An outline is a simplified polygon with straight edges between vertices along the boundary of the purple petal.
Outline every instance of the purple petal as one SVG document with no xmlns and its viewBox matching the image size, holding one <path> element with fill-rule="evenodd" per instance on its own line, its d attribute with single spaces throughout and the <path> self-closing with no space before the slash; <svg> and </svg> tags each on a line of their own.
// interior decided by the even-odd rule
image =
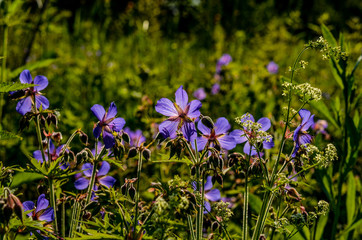
<svg viewBox="0 0 362 240">
<path fill-rule="evenodd" d="M 159 113 L 169 117 L 174 116 L 178 116 L 178 113 L 173 103 L 169 99 L 165 98 L 161 98 L 157 103 L 155 107 L 155 110 Z"/>
<path fill-rule="evenodd" d="M 93 130 L 93 134 L 95 138 L 99 138 L 101 134 L 102 130 L 102 128 L 98 123 L 97 125 Z"/>
<path fill-rule="evenodd" d="M 215 94 L 219 93 L 220 89 L 220 85 L 216 83 L 216 84 L 213 85 L 211 91 L 211 92 L 214 96 Z"/>
<path fill-rule="evenodd" d="M 298 112 L 299 114 L 302 119 L 302 124 L 300 125 L 302 125 L 308 120 L 309 120 L 311 113 L 309 110 L 305 109 L 302 109 Z"/>
<path fill-rule="evenodd" d="M 36 105 L 37 109 L 41 108 L 39 107 L 42 106 L 42 109 L 48 109 L 49 107 L 49 103 L 48 99 L 44 96 L 40 95 L 37 94 L 35 97 Z"/>
<path fill-rule="evenodd" d="M 19 78 L 21 83 L 26 84 L 31 84 L 32 82 L 32 77 L 29 71 L 30 70 L 26 70 L 22 71 Z"/>
<path fill-rule="evenodd" d="M 23 204 L 23 208 L 24 212 L 31 210 L 34 210 L 35 208 L 35 204 L 31 201 L 26 201 L 21 204 Z M 30 213 L 27 214 L 27 216 L 31 217 L 32 215 L 31 211 Z"/>
<path fill-rule="evenodd" d="M 115 117 L 117 113 L 117 108 L 114 102 L 113 101 L 110 105 L 109 109 L 108 110 L 107 117 L 106 115 L 106 120 L 108 120 Z"/>
<path fill-rule="evenodd" d="M 267 131 L 271 126 L 271 124 L 270 119 L 269 119 L 265 117 L 261 118 L 260 118 L 257 123 L 260 123 L 262 127 L 261 128 L 262 131 Z"/>
<path fill-rule="evenodd" d="M 76 189 L 79 190 L 83 190 L 87 188 L 89 184 L 89 180 L 85 178 L 81 177 L 82 178 L 77 179 L 74 183 Z"/>
<path fill-rule="evenodd" d="M 98 171 L 97 176 L 102 176 L 106 175 L 109 171 L 110 169 L 110 165 L 107 161 L 103 161 L 99 170 Z"/>
<path fill-rule="evenodd" d="M 199 121 L 197 124 L 198 131 L 199 129 L 203 135 L 210 135 L 211 131 L 211 130 L 202 123 L 202 121 Z"/>
<path fill-rule="evenodd" d="M 54 211 L 52 207 L 51 207 L 47 209 L 38 217 L 38 220 L 43 221 L 50 222 L 54 220 Z"/>
<path fill-rule="evenodd" d="M 208 176 L 206 180 L 206 182 L 204 186 L 204 191 L 208 191 L 213 187 L 212 180 L 212 176 Z"/>
<path fill-rule="evenodd" d="M 91 110 L 95 116 L 96 116 L 99 121 L 102 121 L 105 114 L 106 113 L 104 107 L 98 104 L 96 104 L 92 106 Z"/>
<path fill-rule="evenodd" d="M 309 143 L 312 141 L 312 136 L 308 134 L 302 134 L 301 136 L 300 134 L 298 141 L 299 139 L 299 145 L 301 145 Z"/>
<path fill-rule="evenodd" d="M 115 140 L 113 134 L 108 132 L 109 131 L 103 131 L 103 139 L 105 146 L 106 149 L 109 149 L 113 147 L 115 143 Z"/>
<path fill-rule="evenodd" d="M 189 122 L 186 122 L 182 125 L 181 130 L 182 132 L 187 141 L 192 142 L 196 139 L 197 135 L 197 130 L 196 132 L 195 126 L 193 122 L 187 123 Z"/>
<path fill-rule="evenodd" d="M 187 116 L 191 118 L 195 118 L 199 117 L 201 113 L 200 113 L 199 109 L 202 107 L 202 103 L 198 100 L 192 100 L 189 105 L 189 107 L 188 111 Z"/>
<path fill-rule="evenodd" d="M 115 184 L 116 180 L 116 179 L 110 176 L 103 176 L 105 177 L 98 178 L 99 183 L 109 188 L 110 188 Z"/>
<path fill-rule="evenodd" d="M 83 174 L 87 177 L 91 177 L 93 169 L 93 165 L 90 163 L 86 163 L 82 165 Z"/>
<path fill-rule="evenodd" d="M 116 132 L 120 132 L 123 128 L 126 122 L 125 121 L 123 118 L 116 118 L 111 122 L 110 121 L 109 126 L 111 126 L 111 129 Z"/>
<path fill-rule="evenodd" d="M 179 122 L 180 121 L 176 121 L 166 120 L 160 124 L 159 127 L 159 131 L 165 138 L 170 137 L 172 139 L 176 137 L 176 132 Z"/>
<path fill-rule="evenodd" d="M 274 142 L 272 139 L 270 142 L 264 141 L 263 144 L 263 148 L 266 149 L 270 149 L 274 147 Z"/>
<path fill-rule="evenodd" d="M 181 85 L 176 92 L 175 95 L 176 104 L 183 110 L 185 110 L 186 107 L 188 103 L 188 95 L 186 91 L 184 90 L 182 85 Z"/>
<path fill-rule="evenodd" d="M 216 135 L 223 134 L 227 133 L 227 132 L 231 127 L 227 119 L 223 117 L 219 118 L 218 118 L 215 124 L 215 133 Z"/>
<path fill-rule="evenodd" d="M 298 137 L 300 133 L 302 127 L 300 124 L 295 130 L 293 136 L 293 141 L 296 142 L 298 141 Z"/>
<path fill-rule="evenodd" d="M 41 210 L 46 209 L 49 205 L 49 201 L 45 198 L 45 194 L 41 194 L 38 198 L 37 202 L 36 213 L 37 213 Z"/>
<path fill-rule="evenodd" d="M 205 88 L 198 88 L 193 94 L 195 98 L 197 98 L 199 100 L 204 100 L 206 97 L 206 93 L 204 89 Z"/>
<path fill-rule="evenodd" d="M 42 155 L 41 150 L 37 150 L 33 152 L 33 157 L 41 163 L 43 163 L 43 159 Z M 45 154 L 45 155 L 45 159 L 47 162 L 48 158 L 47 154 Z"/>
<path fill-rule="evenodd" d="M 238 130 L 233 130 L 229 135 L 233 137 L 234 137 L 236 144 L 239 144 L 247 141 L 247 137 L 245 136 L 241 136 L 245 134 L 244 133 L 242 130 L 236 129 Z"/>
<path fill-rule="evenodd" d="M 279 66 L 273 61 L 272 61 L 267 65 L 267 69 L 270 74 L 277 74 L 278 72 Z"/>
<path fill-rule="evenodd" d="M 249 142 L 245 142 L 247 143 L 245 144 L 243 150 L 245 154 L 250 155 L 248 154 L 253 155 L 257 155 L 257 152 L 254 146 L 252 148 L 250 153 L 250 147 L 251 147 Z"/>
<path fill-rule="evenodd" d="M 305 122 L 302 126 L 302 131 L 307 131 L 314 123 L 314 116 L 316 115 L 313 115 L 306 121 Z M 303 121 L 304 123 L 304 118 Z"/>
<path fill-rule="evenodd" d="M 55 147 L 52 141 L 50 139 L 49 141 L 49 146 L 50 154 L 53 154 L 55 151 Z"/>
<path fill-rule="evenodd" d="M 35 86 L 33 90 L 40 91 L 44 89 L 48 86 L 48 79 L 44 76 L 39 75 L 34 78 L 34 84 L 36 84 L 39 86 Z"/>
<path fill-rule="evenodd" d="M 217 138 L 217 139 L 220 144 L 221 148 L 225 149 L 226 150 L 231 150 L 236 147 L 236 142 L 234 137 L 229 135 L 223 135 Z"/>
<path fill-rule="evenodd" d="M 30 96 L 28 97 L 27 97 L 23 99 L 22 99 L 18 102 L 16 107 L 16 111 L 21 114 L 24 115 L 28 112 L 30 112 L 32 107 L 32 101 Z"/>
<path fill-rule="evenodd" d="M 202 136 L 201 137 L 197 137 L 197 145 L 198 151 L 202 151 L 205 147 L 208 141 L 208 139 Z M 193 141 L 192 143 L 191 141 L 192 145 L 194 145 Z"/>
<path fill-rule="evenodd" d="M 62 148 L 66 145 L 62 144 L 64 145 L 60 145 L 56 150 L 56 156 L 59 156 L 60 152 L 61 154 Z M 66 148 L 65 152 L 69 153 L 69 150 L 67 149 Z"/>
<path fill-rule="evenodd" d="M 219 189 L 211 189 L 211 190 L 205 193 L 205 198 L 211 201 L 219 201 L 221 199 L 221 195 Z"/>
<path fill-rule="evenodd" d="M 206 214 L 210 212 L 211 212 L 211 206 L 209 202 L 208 201 L 204 201 L 204 214 Z"/>
</svg>

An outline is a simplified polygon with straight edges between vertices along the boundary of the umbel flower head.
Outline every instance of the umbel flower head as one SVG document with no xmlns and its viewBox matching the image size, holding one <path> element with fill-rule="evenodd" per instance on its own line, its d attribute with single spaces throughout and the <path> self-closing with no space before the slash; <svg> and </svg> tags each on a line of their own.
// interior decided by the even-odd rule
<svg viewBox="0 0 362 240">
<path fill-rule="evenodd" d="M 181 130 L 184 135 L 186 139 L 190 141 L 191 136 L 195 136 L 196 132 L 195 127 L 193 121 L 200 116 L 200 109 L 202 105 L 199 100 L 193 100 L 190 102 L 188 102 L 188 96 L 187 92 L 183 88 L 181 85 L 175 93 L 175 104 L 170 100 L 166 98 L 161 98 L 157 103 L 155 107 L 156 111 L 168 117 L 168 119 L 163 122 L 159 125 L 159 131 L 163 136 L 165 138 L 169 137 L 175 139 L 177 130 Z"/>
<path fill-rule="evenodd" d="M 16 111 L 21 114 L 24 115 L 28 112 L 30 112 L 35 100 L 36 108 L 39 109 L 41 105 L 43 109 L 47 109 L 49 107 L 49 103 L 48 99 L 44 96 L 41 95 L 40 91 L 46 88 L 48 84 L 48 81 L 46 77 L 40 75 L 36 76 L 33 80 L 29 70 L 24 70 L 20 75 L 19 79 L 21 83 L 26 84 L 35 84 L 39 86 L 37 86 L 31 87 L 26 89 L 22 95 L 22 97 L 19 102 L 18 102 L 16 107 Z M 10 95 L 14 96 L 17 92 L 18 91 L 14 92 L 10 92 Z"/>
<path fill-rule="evenodd" d="M 236 144 L 235 138 L 234 137 L 229 135 L 228 132 L 229 131 L 231 127 L 227 119 L 223 117 L 219 118 L 218 118 L 213 128 L 209 128 L 205 126 L 202 122 L 203 121 L 199 121 L 197 126 L 200 131 L 201 131 L 202 135 L 202 136 L 197 138 L 197 142 L 198 150 L 201 151 L 206 147 L 204 146 L 211 147 L 215 147 L 219 149 L 221 148 L 226 150 L 230 150 L 234 148 L 235 148 Z"/>
<path fill-rule="evenodd" d="M 96 104 L 92 106 L 91 110 L 95 116 L 96 116 L 99 121 L 93 130 L 93 133 L 95 138 L 99 138 L 102 133 L 104 143 L 106 148 L 107 149 L 111 148 L 114 146 L 115 142 L 114 135 L 113 137 L 113 132 L 120 132 L 124 126 L 126 121 L 122 118 L 115 118 L 115 117 L 117 113 L 117 108 L 114 102 L 112 102 L 107 113 L 105 110 L 102 105 Z"/>
<path fill-rule="evenodd" d="M 296 128 L 294 132 L 293 139 L 295 143 L 295 148 L 292 154 L 292 157 L 295 157 L 301 145 L 303 145 L 311 142 L 312 141 L 312 137 L 307 131 L 314 123 L 314 116 L 313 114 L 312 116 L 310 111 L 305 109 L 300 109 L 299 114 L 302 119 L 302 121 L 300 125 Z"/>
</svg>

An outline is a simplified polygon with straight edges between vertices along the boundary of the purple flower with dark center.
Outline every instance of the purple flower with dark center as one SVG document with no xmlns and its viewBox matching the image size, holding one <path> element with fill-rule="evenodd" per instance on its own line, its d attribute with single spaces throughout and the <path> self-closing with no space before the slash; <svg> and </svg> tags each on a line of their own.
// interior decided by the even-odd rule
<svg viewBox="0 0 362 240">
<path fill-rule="evenodd" d="M 215 127 L 211 129 L 207 127 L 200 121 L 199 121 L 197 126 L 203 135 L 197 138 L 197 142 L 198 150 L 201 151 L 206 147 L 215 147 L 219 149 L 221 148 L 226 150 L 230 150 L 236 147 L 236 141 L 234 137 L 235 136 L 230 136 L 228 133 L 231 127 L 227 119 L 223 117 L 219 118 L 218 118 L 214 126 Z"/>
<path fill-rule="evenodd" d="M 228 54 L 223 54 L 219 59 L 216 65 L 216 73 L 219 74 L 220 74 L 220 73 L 222 69 L 222 67 L 227 65 L 232 61 L 232 57 Z"/>
<path fill-rule="evenodd" d="M 125 132 L 129 135 L 130 139 L 130 146 L 134 147 L 138 147 L 143 143 L 147 140 L 146 139 L 143 135 L 141 130 L 139 129 L 138 129 L 135 131 L 129 130 L 131 129 L 127 127 L 124 129 L 124 133 Z"/>
<path fill-rule="evenodd" d="M 62 150 L 64 146 L 65 145 L 61 145 L 57 148 L 55 148 L 55 147 L 51 140 L 49 140 L 49 150 L 50 154 L 49 154 L 48 153 L 48 149 L 47 149 L 44 151 L 45 155 L 45 160 L 48 161 L 49 155 L 50 155 L 51 161 L 54 161 L 58 159 Z M 41 150 L 37 150 L 33 152 L 33 157 L 41 163 L 43 163 L 43 159 L 42 155 Z M 60 164 L 60 168 L 63 170 L 64 170 L 70 165 L 68 164 Z M 67 150 L 66 148 L 66 152 L 69 152 L 68 148 Z"/>
<path fill-rule="evenodd" d="M 251 146 L 249 139 L 251 140 L 251 139 L 259 137 L 257 132 L 250 130 L 248 130 L 245 126 L 244 129 L 240 130 L 235 130 L 230 133 L 231 136 L 234 136 L 236 143 L 238 144 L 246 142 L 244 146 L 243 150 L 245 154 L 253 156 L 257 155 L 257 150 L 255 146 Z M 269 118 L 263 117 L 264 118 L 260 118 L 257 122 L 261 125 L 260 131 L 266 131 L 271 127 L 271 123 Z M 269 141 L 265 140 L 262 142 L 263 148 L 264 149 L 270 149 L 275 146 L 274 145 L 274 141 L 272 139 Z M 243 121 L 251 120 L 249 121 L 255 122 L 254 118 L 250 113 L 249 117 L 244 117 Z"/>
<path fill-rule="evenodd" d="M 195 98 L 196 98 L 201 101 L 202 99 L 203 101 L 206 97 L 207 96 L 205 91 L 204 88 L 198 88 L 193 94 Z"/>
<path fill-rule="evenodd" d="M 212 176 L 208 176 L 206 180 L 206 182 L 204 186 L 205 195 L 205 199 L 210 200 L 208 201 L 204 200 L 204 209 L 205 207 L 204 213 L 212 212 L 211 211 L 211 206 L 209 202 L 209 201 L 219 201 L 221 198 L 221 194 L 219 189 L 212 189 L 213 185 L 212 180 Z M 193 182 L 192 185 L 194 190 L 196 190 L 197 189 L 196 184 L 196 182 Z"/>
<path fill-rule="evenodd" d="M 104 161 L 103 161 L 99 170 L 97 170 L 96 175 L 96 182 L 100 184 L 109 188 L 113 186 L 116 181 L 116 179 L 110 176 L 106 176 L 110 169 L 110 166 L 108 162 Z M 92 175 L 93 165 L 90 163 L 84 163 L 82 167 L 83 173 L 85 177 L 81 177 L 76 180 L 74 184 L 76 189 L 79 190 L 83 190 L 87 188 L 90 182 L 90 179 Z"/>
<path fill-rule="evenodd" d="M 48 208 L 49 204 L 49 201 L 45 198 L 45 194 L 41 194 L 38 198 L 37 202 L 37 206 L 35 206 L 34 202 L 30 201 L 27 201 L 23 202 L 23 208 L 25 212 L 27 211 L 34 210 L 31 212 L 27 213 L 27 216 L 31 217 L 33 220 L 37 220 L 41 221 L 50 222 L 54 220 L 54 211 L 52 207 Z"/>
<path fill-rule="evenodd" d="M 39 109 L 41 105 L 43 109 L 47 109 L 49 107 L 49 103 L 48 99 L 44 96 L 41 95 L 40 91 L 46 88 L 48 84 L 48 81 L 46 77 L 40 75 L 36 76 L 33 80 L 29 70 L 24 70 L 20 75 L 19 79 L 21 83 L 26 84 L 35 84 L 39 86 L 37 86 L 31 87 L 24 90 L 23 96 L 21 100 L 17 103 L 16 110 L 20 114 L 24 115 L 32 110 L 32 105 L 34 104 L 34 100 L 35 100 L 36 108 Z M 11 95 L 15 95 L 18 91 L 14 91 L 16 92 L 10 92 Z"/>
<path fill-rule="evenodd" d="M 170 117 L 159 125 L 159 131 L 163 136 L 165 138 L 169 137 L 174 139 L 176 136 L 176 131 L 181 129 L 181 130 L 185 137 L 189 141 L 196 136 L 195 126 L 193 121 L 200 116 L 200 109 L 202 105 L 199 100 L 193 100 L 188 104 L 188 95 L 181 85 L 175 94 L 175 98 L 176 102 L 174 103 L 170 100 L 166 98 L 161 98 L 157 103 L 155 107 L 156 111 L 168 117 Z"/>
<path fill-rule="evenodd" d="M 212 87 L 211 92 L 214 96 L 215 95 L 219 93 L 220 89 L 220 85 L 217 83 L 215 83 Z"/>
<path fill-rule="evenodd" d="M 279 67 L 278 64 L 277 64 L 273 61 L 272 61 L 267 65 L 267 69 L 270 74 L 277 74 L 278 72 Z"/>
<path fill-rule="evenodd" d="M 295 147 L 291 157 L 295 157 L 297 152 L 299 149 L 301 145 L 307 144 L 311 142 L 312 141 L 312 137 L 311 135 L 307 133 L 307 131 L 314 123 L 314 116 L 313 114 L 312 116 L 310 111 L 305 109 L 300 109 L 299 114 L 302 120 L 301 124 L 296 128 L 294 132 L 293 139 L 295 143 Z"/>
<path fill-rule="evenodd" d="M 124 126 L 126 121 L 122 118 L 115 118 L 115 117 L 117 113 L 117 108 L 114 102 L 112 102 L 109 108 L 107 113 L 103 107 L 103 106 L 96 104 L 91 108 L 91 110 L 95 116 L 96 116 L 99 121 L 93 131 L 95 138 L 99 138 L 101 134 L 102 134 L 105 146 L 108 149 L 113 147 L 115 143 L 115 138 L 114 140 L 113 132 L 120 132 Z"/>
</svg>

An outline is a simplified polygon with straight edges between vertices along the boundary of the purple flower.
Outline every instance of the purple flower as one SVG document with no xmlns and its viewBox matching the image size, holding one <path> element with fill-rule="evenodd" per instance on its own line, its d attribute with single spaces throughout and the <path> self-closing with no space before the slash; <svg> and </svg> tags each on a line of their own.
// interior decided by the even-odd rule
<svg viewBox="0 0 362 240">
<path fill-rule="evenodd" d="M 278 72 L 279 66 L 273 61 L 272 61 L 267 65 L 267 69 L 270 74 L 277 74 Z"/>
<path fill-rule="evenodd" d="M 103 107 L 103 106 L 96 104 L 91 108 L 91 110 L 95 116 L 96 116 L 99 121 L 93 131 L 95 138 L 99 138 L 102 132 L 102 134 L 105 146 L 108 149 L 113 147 L 115 143 L 115 138 L 114 140 L 113 132 L 120 132 L 124 126 L 126 121 L 122 118 L 115 118 L 115 117 L 117 113 L 117 108 L 114 102 L 112 102 L 109 108 L 107 113 Z"/>
<path fill-rule="evenodd" d="M 211 92 L 214 96 L 215 95 L 218 93 L 219 93 L 220 89 L 220 85 L 217 83 L 215 83 L 212 87 Z"/>
<path fill-rule="evenodd" d="M 48 153 L 48 149 L 47 149 L 44 151 L 45 155 L 45 160 L 48 161 L 49 155 L 50 155 L 51 161 L 54 161 L 58 159 L 64 145 L 61 145 L 57 148 L 55 148 L 55 147 L 51 140 L 49 140 L 49 150 L 50 154 L 49 154 Z M 43 163 L 43 159 L 42 155 L 41 150 L 37 150 L 33 152 L 33 157 L 41 163 Z M 64 170 L 70 165 L 66 164 L 60 164 L 60 168 L 63 170 Z M 69 152 L 68 148 L 67 150 L 66 148 L 66 152 Z"/>
<path fill-rule="evenodd" d="M 206 97 L 207 96 L 205 91 L 204 88 L 198 88 L 193 94 L 195 98 L 196 98 L 201 101 L 202 99 L 203 101 Z"/>
<path fill-rule="evenodd" d="M 319 120 L 315 123 L 313 123 L 312 129 L 316 131 L 317 133 L 321 133 L 325 135 L 329 134 L 326 131 L 327 126 L 328 128 L 328 122 L 325 120 Z"/>
<path fill-rule="evenodd" d="M 242 129 L 244 130 L 235 130 L 230 133 L 230 135 L 234 136 L 235 140 L 238 144 L 246 142 L 244 146 L 243 150 L 245 154 L 253 156 L 257 155 L 257 150 L 255 146 L 251 146 L 249 139 L 255 138 L 259 136 L 258 135 L 255 131 L 250 131 L 246 128 Z M 261 118 L 257 121 L 261 126 L 260 130 L 265 131 L 266 131 L 271 127 L 271 123 L 269 118 L 265 117 Z M 263 145 L 263 149 L 270 149 L 275 146 L 274 145 L 274 141 L 271 139 L 270 141 L 264 140 L 262 144 Z M 251 120 L 249 121 L 255 122 L 255 121 L 252 115 L 250 113 L 250 117 L 246 117 L 245 116 L 244 121 Z"/>
<path fill-rule="evenodd" d="M 206 199 L 210 201 L 219 201 L 221 198 L 220 190 L 215 188 L 216 189 L 212 189 L 213 185 L 212 180 L 212 176 L 208 176 L 206 180 L 206 182 L 204 186 L 205 195 L 205 199 Z M 205 210 L 204 213 L 207 213 L 211 211 L 211 206 L 209 202 L 208 201 L 204 201 L 204 206 Z M 198 189 L 197 188 L 196 186 L 196 182 L 193 182 L 192 185 L 194 190 Z"/>
<path fill-rule="evenodd" d="M 312 136 L 307 133 L 307 131 L 314 123 L 314 116 L 313 114 L 312 116 L 310 111 L 305 109 L 300 109 L 299 114 L 302 119 L 302 121 L 300 125 L 296 128 L 294 132 L 293 139 L 295 143 L 295 148 L 292 154 L 292 157 L 295 157 L 297 152 L 299 149 L 301 145 L 307 144 L 311 142 L 312 138 Z"/>
<path fill-rule="evenodd" d="M 188 96 L 185 90 L 184 91 L 181 85 L 175 94 L 175 98 L 176 102 L 174 103 L 170 100 L 166 98 L 161 98 L 157 103 L 155 107 L 156 111 L 168 117 L 170 117 L 159 125 L 159 130 L 162 135 L 166 138 L 168 137 L 172 138 L 176 138 L 176 131 L 181 129 L 187 140 L 191 140 L 192 138 L 196 137 L 196 133 L 195 126 L 193 122 L 195 119 L 199 117 L 200 113 L 199 109 L 203 106 L 199 100 L 193 100 L 188 104 Z"/>
<path fill-rule="evenodd" d="M 24 115 L 28 112 L 30 112 L 34 103 L 34 98 L 35 100 L 36 108 L 39 109 L 41 105 L 43 109 L 47 109 L 49 106 L 49 102 L 47 98 L 41 95 L 40 91 L 46 88 L 48 84 L 48 81 L 46 77 L 41 75 L 37 76 L 33 80 L 29 70 L 24 70 L 20 75 L 19 79 L 21 83 L 26 84 L 35 84 L 39 85 L 25 89 L 24 97 L 18 102 L 16 107 L 16 111 L 21 114 Z M 17 93 L 16 92 L 12 92 L 9 94 L 13 95 Z"/>
<path fill-rule="evenodd" d="M 109 188 L 113 186 L 116 181 L 116 179 L 110 176 L 106 176 L 110 169 L 110 166 L 108 162 L 104 161 L 103 161 L 99 170 L 97 170 L 96 175 L 96 179 L 97 183 L 98 183 Z M 85 177 L 81 177 L 76 180 L 74 184 L 76 189 L 79 190 L 83 190 L 87 188 L 90 182 L 90 179 L 92 175 L 93 165 L 90 163 L 84 163 L 82 167 L 83 173 Z"/>
<path fill-rule="evenodd" d="M 52 207 L 48 208 L 49 204 L 49 201 L 45 198 L 45 194 L 41 194 L 38 198 L 37 202 L 37 206 L 34 205 L 34 202 L 30 201 L 27 201 L 23 202 L 23 208 L 25 212 L 27 211 L 34 210 L 31 212 L 27 213 L 27 216 L 31 217 L 33 220 L 37 220 L 41 221 L 50 222 L 54 220 L 54 211 Z"/>
<path fill-rule="evenodd" d="M 232 57 L 228 54 L 223 54 L 219 59 L 216 65 L 216 73 L 219 74 L 220 74 L 221 70 L 222 70 L 222 66 L 226 66 L 227 65 L 232 61 Z"/>
<path fill-rule="evenodd" d="M 131 129 L 127 127 L 124 129 L 124 133 L 125 132 L 129 135 L 130 139 L 130 146 L 134 147 L 138 147 L 143 143 L 147 140 L 146 139 L 143 135 L 141 130 L 139 129 L 138 129 L 135 131 L 129 130 Z"/>
<path fill-rule="evenodd" d="M 201 151 L 206 147 L 214 147 L 221 148 L 226 150 L 230 150 L 236 147 L 236 141 L 234 137 L 235 136 L 230 136 L 228 133 L 231 127 L 227 119 L 223 117 L 220 118 L 218 118 L 214 126 L 215 127 L 211 129 L 207 127 L 200 121 L 199 121 L 197 126 L 200 131 L 201 131 L 202 135 L 202 136 L 197 138 L 197 142 L 198 150 Z"/>
</svg>

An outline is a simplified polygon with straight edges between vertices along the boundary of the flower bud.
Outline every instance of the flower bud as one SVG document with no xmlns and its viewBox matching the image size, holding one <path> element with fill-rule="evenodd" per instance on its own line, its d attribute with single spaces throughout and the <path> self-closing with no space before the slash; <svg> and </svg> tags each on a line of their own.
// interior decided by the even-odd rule
<svg viewBox="0 0 362 240">
<path fill-rule="evenodd" d="M 13 210 L 9 205 L 5 205 L 3 209 L 3 213 L 5 221 L 5 222 L 9 222 L 10 219 L 13 212 Z"/>
<path fill-rule="evenodd" d="M 78 163 L 79 161 L 79 163 L 83 161 L 83 159 L 82 152 L 80 152 L 76 154 L 76 159 Z"/>
<path fill-rule="evenodd" d="M 79 136 L 80 139 L 83 144 L 87 146 L 88 144 L 88 138 L 87 134 L 86 134 L 82 131 L 80 131 Z"/>
<path fill-rule="evenodd" d="M 48 144 L 47 140 L 42 140 L 42 146 L 44 150 L 46 150 L 48 146 Z"/>
<path fill-rule="evenodd" d="M 17 197 L 18 196 L 12 195 L 14 194 L 10 194 L 8 195 L 7 204 L 14 212 L 19 218 L 22 222 L 23 218 L 23 206 L 21 202 Z"/>
<path fill-rule="evenodd" d="M 87 211 L 86 211 L 83 216 L 83 219 L 86 220 L 90 220 L 92 216 L 91 212 Z"/>
<path fill-rule="evenodd" d="M 259 240 L 266 240 L 266 237 L 262 234 L 261 236 L 260 234 Z"/>
<path fill-rule="evenodd" d="M 297 201 L 300 201 L 302 199 L 300 195 L 295 188 L 289 188 L 291 189 L 287 189 L 287 195 L 291 198 Z"/>
<path fill-rule="evenodd" d="M 129 135 L 125 132 L 123 132 L 122 136 L 122 140 L 127 143 L 129 144 L 130 143 L 130 139 Z"/>
<path fill-rule="evenodd" d="M 221 175 L 219 174 L 215 175 L 214 175 L 213 179 L 214 177 L 216 181 L 222 186 L 223 186 L 223 179 Z"/>
<path fill-rule="evenodd" d="M 55 114 L 51 113 L 49 113 L 46 119 L 49 126 L 52 122 L 54 124 L 57 129 L 58 124 L 58 120 Z"/>
<path fill-rule="evenodd" d="M 51 137 L 54 141 L 59 143 L 62 139 L 62 135 L 61 132 L 53 132 Z"/>
<path fill-rule="evenodd" d="M 137 155 L 138 151 L 135 147 L 133 147 L 129 149 L 128 156 L 127 158 L 129 159 L 135 157 Z"/>
<path fill-rule="evenodd" d="M 81 151 L 82 155 L 83 160 L 84 159 L 88 159 L 88 155 L 87 151 L 83 150 Z"/>
<path fill-rule="evenodd" d="M 142 152 L 142 154 L 146 161 L 148 161 L 150 159 L 151 155 L 151 151 L 148 149 L 144 149 Z"/>
<path fill-rule="evenodd" d="M 207 116 L 204 116 L 201 118 L 201 122 L 207 127 L 211 129 L 212 129 L 214 128 L 214 124 L 211 118 Z"/>
<path fill-rule="evenodd" d="M 134 199 L 136 192 L 136 190 L 132 184 L 131 186 L 128 190 L 128 193 L 132 200 L 133 199 Z"/>
<path fill-rule="evenodd" d="M 213 232 L 217 230 L 218 230 L 219 226 L 219 223 L 216 221 L 212 223 L 211 227 Z"/>
<path fill-rule="evenodd" d="M 126 196 L 127 192 L 127 189 L 128 185 L 129 184 L 125 183 L 121 186 L 121 191 L 124 196 Z"/>
<path fill-rule="evenodd" d="M 44 128 L 46 124 L 46 120 L 44 116 L 42 115 L 41 114 L 40 121 L 41 126 L 44 126 Z"/>
</svg>

